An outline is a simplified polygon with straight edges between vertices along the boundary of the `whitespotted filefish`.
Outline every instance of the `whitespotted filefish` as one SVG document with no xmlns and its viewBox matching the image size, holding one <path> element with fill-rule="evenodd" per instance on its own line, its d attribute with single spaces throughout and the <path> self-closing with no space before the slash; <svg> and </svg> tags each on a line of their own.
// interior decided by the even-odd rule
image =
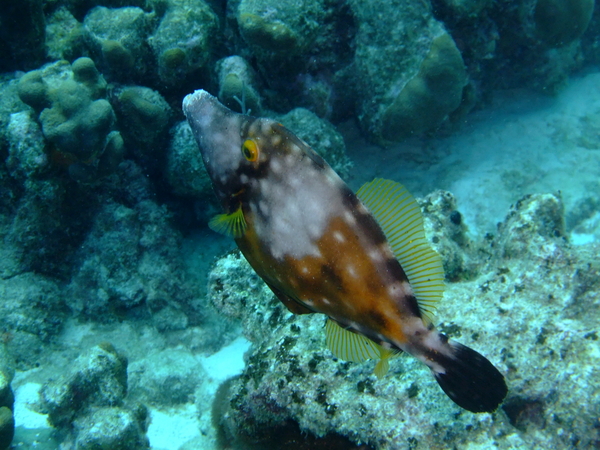
<svg viewBox="0 0 600 450">
<path fill-rule="evenodd" d="M 473 412 L 490 412 L 495 410 L 506 396 L 507 388 L 503 375 L 481 354 L 448 338 L 434 328 L 429 316 L 444 290 L 444 276 L 441 258 L 426 242 L 420 208 L 415 200 L 401 184 L 379 178 L 366 184 L 355 195 L 327 163 L 305 143 L 276 121 L 232 112 L 203 89 L 184 98 L 183 109 L 200 148 L 205 166 L 224 211 L 210 221 L 211 228 L 232 237 L 252 267 L 284 305 L 294 314 L 321 313 L 327 315 L 326 335 L 327 345 L 336 357 L 356 362 L 379 358 L 375 371 L 380 378 L 387 370 L 389 357 L 401 351 L 411 354 L 428 366 L 444 392 L 459 406 Z"/>
</svg>

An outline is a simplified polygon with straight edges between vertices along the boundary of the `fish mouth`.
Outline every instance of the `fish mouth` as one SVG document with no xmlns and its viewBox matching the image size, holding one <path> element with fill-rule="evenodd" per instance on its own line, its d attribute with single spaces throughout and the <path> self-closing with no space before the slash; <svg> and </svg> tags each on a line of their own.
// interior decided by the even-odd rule
<svg viewBox="0 0 600 450">
<path fill-rule="evenodd" d="M 234 112 L 222 105 L 218 99 L 204 90 L 196 90 L 195 92 L 186 96 L 183 102 L 183 110 L 200 150 L 205 167 L 217 191 L 225 190 L 225 187 L 234 183 L 237 170 L 241 163 L 242 157 L 241 149 L 242 143 L 240 134 L 245 116 Z"/>
<path fill-rule="evenodd" d="M 226 116 L 234 113 L 225 107 L 213 96 L 204 90 L 198 90 L 186 96 L 183 101 L 183 111 L 198 142 L 203 150 L 204 146 L 203 141 L 214 135 L 219 126 L 219 120 Z"/>
</svg>

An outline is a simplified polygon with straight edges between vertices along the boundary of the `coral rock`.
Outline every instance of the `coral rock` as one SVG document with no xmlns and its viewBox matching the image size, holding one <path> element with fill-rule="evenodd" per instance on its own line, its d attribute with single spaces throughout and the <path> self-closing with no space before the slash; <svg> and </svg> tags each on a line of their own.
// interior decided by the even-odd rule
<svg viewBox="0 0 600 450">
<path fill-rule="evenodd" d="M 112 406 L 121 404 L 127 392 L 127 359 L 122 355 L 109 343 L 104 343 L 92 348 L 76 360 L 71 368 L 57 379 L 44 385 L 41 392 L 42 403 L 45 410 L 49 415 L 49 419 L 55 427 L 66 427 L 71 425 L 75 417 L 80 415 L 90 408 L 97 406 Z"/>
</svg>

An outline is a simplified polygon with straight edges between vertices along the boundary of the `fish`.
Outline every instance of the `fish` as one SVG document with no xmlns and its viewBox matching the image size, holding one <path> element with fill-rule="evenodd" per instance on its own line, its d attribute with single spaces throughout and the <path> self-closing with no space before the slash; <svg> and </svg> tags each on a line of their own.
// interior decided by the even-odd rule
<svg viewBox="0 0 600 450">
<path fill-rule="evenodd" d="M 405 187 L 395 181 L 378 178 L 363 185 L 355 194 L 322 157 L 292 132 L 276 121 L 231 111 L 205 90 L 198 90 L 184 98 L 183 110 L 199 148 L 215 193 L 224 211 L 211 219 L 208 225 L 214 230 L 233 238 L 244 257 L 282 303 L 294 314 L 320 313 L 327 316 L 325 328 L 327 346 L 337 358 L 351 361 L 378 360 L 374 372 L 379 378 L 387 372 L 390 359 L 400 352 L 408 353 L 426 365 L 443 391 L 459 406 L 474 413 L 495 411 L 509 392 L 504 377 L 496 367 L 480 353 L 449 338 L 434 327 L 432 314 L 445 289 L 442 258 L 427 243 L 420 206 Z"/>
</svg>

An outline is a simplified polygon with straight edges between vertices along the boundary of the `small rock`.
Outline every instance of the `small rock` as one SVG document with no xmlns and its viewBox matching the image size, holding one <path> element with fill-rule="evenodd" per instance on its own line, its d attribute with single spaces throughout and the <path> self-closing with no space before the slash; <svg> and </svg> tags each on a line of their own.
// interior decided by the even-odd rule
<svg viewBox="0 0 600 450">
<path fill-rule="evenodd" d="M 41 394 L 43 407 L 49 415 L 49 419 L 54 426 L 61 427 L 70 425 L 75 417 L 92 406 L 114 406 L 122 403 L 127 391 L 127 359 L 122 355 L 109 343 L 103 343 L 90 349 L 87 353 L 80 356 L 74 363 L 72 369 L 55 380 L 48 383 L 42 388 Z"/>
<path fill-rule="evenodd" d="M 105 407 L 97 410 L 75 421 L 75 427 L 77 434 L 75 447 L 79 450 L 95 450 L 100 449 L 123 450 L 140 450 L 149 448 L 149 442 L 145 432 L 145 421 L 134 412 L 124 408 L 116 407 Z"/>
<path fill-rule="evenodd" d="M 14 435 L 14 430 L 15 424 L 13 414 L 11 410 L 7 407 L 3 406 L 4 407 L 0 407 L 0 450 L 8 449 Z"/>
</svg>

